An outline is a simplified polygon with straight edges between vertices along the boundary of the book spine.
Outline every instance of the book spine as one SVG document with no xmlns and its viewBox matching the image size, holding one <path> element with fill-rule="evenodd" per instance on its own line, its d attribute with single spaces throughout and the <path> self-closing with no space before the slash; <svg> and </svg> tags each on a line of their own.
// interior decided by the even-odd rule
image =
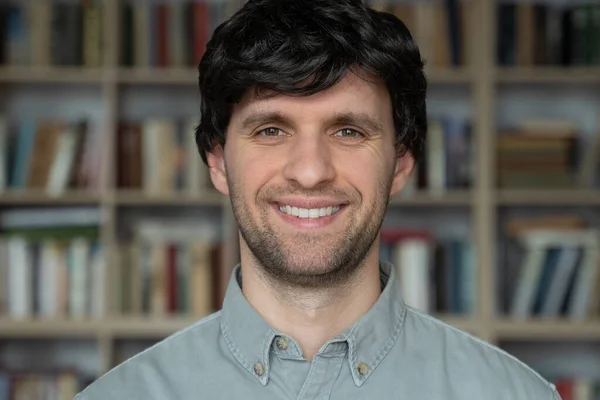
<svg viewBox="0 0 600 400">
<path fill-rule="evenodd" d="M 133 5 L 128 2 L 122 3 L 122 32 L 121 55 L 121 65 L 128 67 L 132 67 L 134 64 L 134 14 Z"/>
<path fill-rule="evenodd" d="M 156 65 L 163 68 L 168 66 L 170 62 L 169 58 L 168 49 L 168 9 L 166 4 L 158 4 L 155 9 L 156 27 L 155 35 L 156 39 L 155 47 L 157 48 Z"/>
<path fill-rule="evenodd" d="M 462 58 L 462 51 L 461 47 L 462 39 L 462 34 L 461 29 L 462 25 L 460 19 L 459 3 L 458 0 L 446 0 L 446 6 L 448 21 L 450 44 L 451 64 L 454 66 L 460 66 Z"/>
</svg>

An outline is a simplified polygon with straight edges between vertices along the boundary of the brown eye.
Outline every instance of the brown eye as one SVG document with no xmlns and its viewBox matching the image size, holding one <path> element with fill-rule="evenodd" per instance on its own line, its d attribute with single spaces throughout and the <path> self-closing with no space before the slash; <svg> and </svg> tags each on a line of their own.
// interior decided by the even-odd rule
<svg viewBox="0 0 600 400">
<path fill-rule="evenodd" d="M 364 135 L 356 130 L 349 128 L 344 128 L 339 130 L 338 130 L 335 135 L 335 136 L 339 137 L 352 139 L 359 138 L 363 137 Z"/>
<path fill-rule="evenodd" d="M 269 127 L 262 130 L 258 132 L 257 133 L 258 136 L 280 136 L 285 134 L 285 132 L 278 128 L 273 127 Z"/>
</svg>

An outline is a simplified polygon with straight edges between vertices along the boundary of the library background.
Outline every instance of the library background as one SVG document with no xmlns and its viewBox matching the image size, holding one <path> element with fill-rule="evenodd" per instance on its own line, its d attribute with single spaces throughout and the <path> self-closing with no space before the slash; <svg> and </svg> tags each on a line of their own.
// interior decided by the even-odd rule
<svg viewBox="0 0 600 400">
<path fill-rule="evenodd" d="M 243 4 L 243 0 L 183 1 L 87 0 L 1 1 L 0 7 L 0 399 L 71 399 L 76 392 L 114 366 L 220 307 L 224 286 L 238 258 L 236 228 L 226 199 L 215 191 L 194 145 L 192 129 L 198 118 L 197 63 L 214 28 Z M 428 102 L 430 125 L 425 159 L 417 168 L 409 185 L 390 204 L 383 227 L 381 257 L 395 262 L 407 302 L 512 353 L 558 386 L 563 399 L 600 400 L 600 273 L 598 249 L 600 230 L 599 152 L 600 126 L 600 1 L 390 0 L 370 2 L 372 7 L 394 13 L 408 25 L 423 50 L 430 87 Z"/>
</svg>

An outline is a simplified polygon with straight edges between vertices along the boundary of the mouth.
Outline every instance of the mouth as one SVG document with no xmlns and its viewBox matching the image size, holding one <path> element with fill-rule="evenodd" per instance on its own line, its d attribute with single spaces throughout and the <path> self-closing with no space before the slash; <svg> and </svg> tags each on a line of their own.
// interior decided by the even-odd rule
<svg viewBox="0 0 600 400">
<path fill-rule="evenodd" d="M 334 225 L 348 204 L 331 205 L 326 207 L 312 208 L 305 208 L 279 203 L 273 203 L 272 206 L 275 211 L 281 218 L 284 221 L 295 229 L 299 229 L 305 231 L 320 230 Z"/>
<path fill-rule="evenodd" d="M 287 205 L 282 204 L 278 204 L 278 208 L 280 212 L 289 216 L 296 217 L 302 219 L 317 219 L 321 218 L 330 217 L 338 213 L 343 207 L 343 205 L 332 206 L 317 208 L 310 208 L 310 209 Z"/>
</svg>

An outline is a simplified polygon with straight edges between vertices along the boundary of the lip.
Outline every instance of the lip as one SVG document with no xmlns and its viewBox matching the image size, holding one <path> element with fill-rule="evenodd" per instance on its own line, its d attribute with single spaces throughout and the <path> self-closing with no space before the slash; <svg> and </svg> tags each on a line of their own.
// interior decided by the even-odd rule
<svg viewBox="0 0 600 400">
<path fill-rule="evenodd" d="M 348 202 L 338 200 L 331 198 L 314 198 L 310 199 L 293 197 L 285 197 L 283 198 L 278 198 L 275 202 L 277 206 L 284 205 L 282 206 L 288 205 L 294 207 L 309 209 L 314 209 L 331 207 L 340 206 L 341 209 Z"/>
<path fill-rule="evenodd" d="M 279 210 L 279 204 L 273 202 L 272 206 L 275 211 L 286 223 L 291 225 L 297 229 L 308 230 L 321 229 L 331 225 L 336 221 L 345 210 L 346 206 L 344 204 L 336 203 L 334 204 L 340 206 L 340 210 L 333 215 L 316 218 L 301 218 L 284 213 Z M 312 204 L 312 207 L 301 207 L 304 208 L 322 208 Z M 285 203 L 291 206 L 293 204 Z"/>
</svg>

